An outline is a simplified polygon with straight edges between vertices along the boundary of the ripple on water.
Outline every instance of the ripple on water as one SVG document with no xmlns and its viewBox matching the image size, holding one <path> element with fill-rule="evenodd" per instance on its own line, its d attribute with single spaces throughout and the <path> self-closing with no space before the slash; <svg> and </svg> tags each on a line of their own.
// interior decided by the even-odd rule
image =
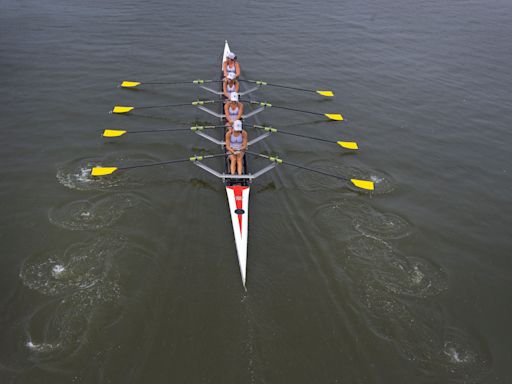
<svg viewBox="0 0 512 384">
<path fill-rule="evenodd" d="M 464 380 L 476 379 L 487 372 L 491 363 L 491 357 L 486 346 L 467 333 L 459 329 L 451 328 L 446 329 L 444 325 L 425 316 L 416 313 L 404 303 L 400 301 L 389 292 L 374 285 L 363 285 L 361 301 L 365 309 L 365 318 L 371 330 L 377 335 L 393 343 L 400 354 L 408 360 L 417 363 L 425 374 L 438 377 L 447 376 L 451 380 Z"/>
<path fill-rule="evenodd" d="M 123 194 L 95 197 L 91 199 L 72 202 L 50 210 L 49 215 L 49 221 L 54 224 L 60 227 L 72 230 L 87 230 L 104 228 L 112 225 L 123 215 L 126 210 L 135 206 L 140 202 L 136 195 L 124 193 Z"/>
<path fill-rule="evenodd" d="M 485 345 L 469 334 L 460 329 L 454 328 L 449 328 L 444 331 L 442 342 L 442 347 L 436 359 L 432 362 L 434 369 L 440 368 L 448 374 L 451 378 L 465 380 L 473 379 L 483 375 L 489 370 L 492 362 L 491 356 Z"/>
<path fill-rule="evenodd" d="M 71 292 L 77 290 L 90 288 L 108 278 L 112 273 L 112 257 L 124 247 L 124 239 L 112 236 L 98 238 L 87 242 L 72 245 L 63 253 L 54 251 L 37 254 L 27 259 L 23 265 L 20 273 L 20 277 L 24 285 L 43 294 L 54 296 Z"/>
<path fill-rule="evenodd" d="M 110 311 L 116 307 L 120 294 L 118 282 L 110 276 L 109 280 L 104 279 L 93 286 L 75 291 L 62 297 L 59 301 L 50 305 L 46 308 L 44 307 L 34 313 L 27 325 L 26 331 L 28 339 L 25 344 L 26 348 L 32 352 L 31 360 L 37 361 L 60 360 L 80 348 L 83 342 L 87 340 L 87 334 L 95 313 L 98 309 L 107 305 Z"/>
<path fill-rule="evenodd" d="M 412 232 L 411 225 L 404 219 L 397 215 L 382 213 L 367 204 L 349 199 L 346 199 L 327 203 L 317 208 L 313 217 L 320 229 L 328 231 L 332 236 L 336 236 L 344 241 L 355 237 L 360 234 L 383 239 L 395 239 L 404 237 L 408 235 Z"/>
<path fill-rule="evenodd" d="M 383 239 L 395 239 L 408 236 L 411 231 L 411 226 L 406 220 L 397 215 L 379 212 L 368 205 L 361 213 L 353 218 L 353 223 L 356 229 L 364 235 L 377 237 Z"/>
<path fill-rule="evenodd" d="M 79 160 L 73 160 L 62 166 L 58 169 L 56 176 L 59 182 L 63 185 L 71 189 L 80 190 L 103 190 L 115 187 L 119 184 L 119 178 L 116 174 L 109 177 L 91 177 L 91 170 L 93 167 L 98 165 L 98 161 L 93 159 L 81 159 Z"/>
<path fill-rule="evenodd" d="M 136 169 L 128 171 L 119 171 L 107 176 L 99 177 L 94 177 L 90 175 L 92 167 L 101 166 L 124 166 L 156 162 L 161 161 L 145 155 L 132 154 L 129 159 L 119 156 L 111 156 L 100 160 L 98 159 L 88 158 L 73 160 L 59 167 L 56 176 L 59 182 L 68 188 L 76 190 L 107 190 L 117 187 L 130 188 L 134 188 L 149 182 L 168 180 L 168 174 L 169 168 L 162 167 L 153 167 L 152 172 L 146 172 L 140 169 Z"/>
<path fill-rule="evenodd" d="M 122 237 L 111 235 L 72 245 L 64 252 L 44 252 L 29 258 L 22 267 L 20 274 L 23 284 L 33 290 L 56 298 L 34 312 L 28 322 L 26 331 L 27 335 L 26 348 L 31 351 L 33 360 L 44 360 L 62 358 L 78 348 L 85 339 L 93 316 L 100 307 L 108 304 L 109 311 L 115 309 L 120 297 L 119 276 L 112 259 L 125 246 L 125 241 Z"/>
<path fill-rule="evenodd" d="M 447 278 L 442 268 L 427 260 L 414 257 L 407 257 L 395 251 L 387 242 L 373 238 L 362 236 L 351 241 L 348 248 L 350 253 L 347 257 L 348 268 L 360 274 L 365 274 L 365 284 L 375 286 L 392 293 L 420 297 L 427 297 L 434 296 L 447 289 Z"/>
<path fill-rule="evenodd" d="M 352 214 L 354 210 L 357 210 L 357 203 L 352 204 L 351 200 L 343 200 L 341 201 L 334 201 L 317 207 L 315 212 L 313 215 L 313 220 L 323 235 L 327 235 L 331 238 L 342 241 L 346 241 L 361 235 L 352 225 Z"/>
</svg>

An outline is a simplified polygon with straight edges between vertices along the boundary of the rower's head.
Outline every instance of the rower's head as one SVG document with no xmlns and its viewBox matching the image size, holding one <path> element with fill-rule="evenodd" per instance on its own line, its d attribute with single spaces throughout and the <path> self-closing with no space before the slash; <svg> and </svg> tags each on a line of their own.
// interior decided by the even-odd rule
<svg viewBox="0 0 512 384">
<path fill-rule="evenodd" d="M 239 96 L 237 92 L 232 92 L 230 96 L 230 101 L 233 102 L 238 102 L 239 100 Z"/>
<path fill-rule="evenodd" d="M 236 59 L 236 55 L 232 52 L 229 52 L 226 57 L 228 60 L 233 61 Z"/>
<path fill-rule="evenodd" d="M 232 72 L 230 72 L 227 74 L 227 78 L 228 82 L 233 82 L 236 78 L 236 74 Z"/>
<path fill-rule="evenodd" d="M 240 120 L 235 120 L 233 123 L 233 127 L 234 131 L 242 131 L 242 121 Z"/>
</svg>

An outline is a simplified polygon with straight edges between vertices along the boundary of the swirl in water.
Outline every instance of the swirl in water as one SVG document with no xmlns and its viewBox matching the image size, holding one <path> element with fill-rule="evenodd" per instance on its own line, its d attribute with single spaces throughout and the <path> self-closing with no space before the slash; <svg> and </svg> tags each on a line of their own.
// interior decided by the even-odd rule
<svg viewBox="0 0 512 384">
<path fill-rule="evenodd" d="M 151 172 L 148 172 L 143 169 L 136 169 L 128 171 L 118 171 L 111 175 L 100 177 L 95 177 L 91 176 L 91 171 L 94 166 L 110 166 L 129 165 L 149 163 L 162 161 L 143 154 L 132 154 L 128 159 L 120 157 L 112 157 L 100 160 L 89 158 L 73 160 L 59 167 L 56 176 L 59 182 L 68 188 L 76 190 L 105 190 L 117 187 L 130 188 L 134 188 L 149 182 L 161 182 L 169 179 L 167 175 L 169 168 L 161 167 L 153 167 Z"/>
<path fill-rule="evenodd" d="M 103 237 L 90 242 L 86 242 L 72 245 L 62 254 L 55 252 L 44 252 L 28 259 L 24 264 L 20 273 L 23 284 L 46 295 L 59 295 L 77 289 L 84 289 L 93 286 L 104 278 L 111 271 L 111 258 L 122 249 L 124 243 L 123 239 L 112 237 Z"/>
<path fill-rule="evenodd" d="M 436 295 L 448 288 L 446 275 L 442 269 L 431 262 L 423 259 L 412 257 L 405 257 L 394 250 L 391 245 L 384 241 L 363 236 L 350 242 L 349 247 L 350 255 L 346 258 L 349 269 L 366 276 L 366 284 L 379 287 L 396 294 L 403 294 L 418 297 L 427 297 Z"/>
<path fill-rule="evenodd" d="M 487 348 L 483 342 L 478 342 L 476 338 L 460 329 L 446 327 L 446 319 L 432 319 L 431 315 L 417 314 L 408 306 L 381 287 L 362 283 L 362 291 L 361 301 L 365 309 L 365 318 L 370 328 L 375 334 L 392 342 L 403 357 L 419 365 L 424 373 L 442 378 L 447 382 L 454 380 L 474 380 L 485 374 L 489 369 L 491 362 L 491 358 Z"/>
<path fill-rule="evenodd" d="M 38 354 L 47 354 L 49 358 L 53 358 L 64 352 L 69 352 L 70 348 L 77 348 L 83 339 L 93 317 L 94 311 L 100 305 L 108 303 L 113 304 L 117 303 L 120 293 L 117 270 L 113 266 L 113 258 L 123 249 L 125 242 L 123 238 L 113 236 L 109 236 L 82 243 L 72 245 L 62 255 L 55 252 L 45 252 L 29 258 L 24 264 L 20 273 L 23 284 L 32 289 L 46 295 L 59 297 L 59 300 L 53 300 L 35 312 L 29 322 L 27 348 Z"/>
<path fill-rule="evenodd" d="M 97 197 L 87 200 L 75 201 L 53 209 L 49 213 L 49 218 L 50 222 L 60 227 L 72 230 L 87 230 L 104 228 L 112 225 L 123 215 L 126 210 L 137 205 L 139 201 L 135 195 L 129 194 L 121 194 L 117 195 L 113 195 Z"/>
<path fill-rule="evenodd" d="M 314 218 L 322 233 L 329 232 L 333 238 L 340 240 L 349 240 L 362 234 L 371 237 L 383 239 L 395 239 L 407 236 L 411 233 L 411 225 L 404 219 L 396 215 L 382 213 L 377 210 L 368 204 L 349 199 L 334 201 L 319 207 L 315 213 Z"/>
</svg>

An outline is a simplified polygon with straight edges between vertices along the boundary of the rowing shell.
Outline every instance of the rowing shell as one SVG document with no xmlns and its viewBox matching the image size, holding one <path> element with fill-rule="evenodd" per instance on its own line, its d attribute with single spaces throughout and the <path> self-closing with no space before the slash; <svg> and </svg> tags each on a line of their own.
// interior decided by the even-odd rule
<svg viewBox="0 0 512 384">
<path fill-rule="evenodd" d="M 260 176 L 272 170 L 279 164 L 284 164 L 304 170 L 332 177 L 345 182 L 350 182 L 355 186 L 361 189 L 374 191 L 374 182 L 368 180 L 354 179 L 306 167 L 283 160 L 276 156 L 270 156 L 260 153 L 246 152 L 258 157 L 266 159 L 271 163 L 253 173 L 249 173 L 246 155 L 243 159 L 243 175 L 231 175 L 229 163 L 225 151 L 225 140 L 226 132 L 220 137 L 214 137 L 205 132 L 206 129 L 225 127 L 224 123 L 225 117 L 222 105 L 224 100 L 222 90 L 217 90 L 207 86 L 217 81 L 209 80 L 194 80 L 193 83 L 208 91 L 213 93 L 220 97 L 221 110 L 217 112 L 210 109 L 205 106 L 217 102 L 213 100 L 197 100 L 190 104 L 211 115 L 221 119 L 221 126 L 191 126 L 191 131 L 205 139 L 221 147 L 222 153 L 214 155 L 193 156 L 188 158 L 155 163 L 121 167 L 92 167 L 91 176 L 102 176 L 109 175 L 118 170 L 125 170 L 135 168 L 185 162 L 190 161 L 196 166 L 222 180 L 225 186 L 243 286 L 246 290 L 247 249 L 248 241 L 248 211 L 249 205 L 250 183 Z M 258 89 L 263 85 L 270 85 L 304 91 L 315 92 L 323 96 L 334 96 L 332 91 L 311 90 L 268 83 L 261 81 L 244 80 L 257 85 L 239 92 L 239 95 L 246 95 Z M 280 133 L 326 142 L 331 142 L 347 149 L 358 149 L 355 142 L 332 141 L 289 132 L 281 131 Z M 249 104 L 256 107 L 242 116 L 245 125 L 246 120 L 273 105 L 267 102 L 261 102 L 249 100 Z M 248 147 L 279 131 L 275 128 L 267 126 L 253 125 L 254 128 L 264 129 L 263 133 L 248 141 Z M 127 113 L 135 109 L 151 108 L 175 107 L 189 104 L 136 107 L 126 106 L 114 106 L 112 113 Z M 205 164 L 203 160 L 217 157 L 225 157 L 225 165 L 222 173 Z M 324 116 L 332 120 L 340 121 L 344 119 L 340 114 L 325 114 L 284 107 L 273 106 L 278 108 Z M 103 137 L 116 137 L 129 132 L 122 130 L 105 130 Z M 120 86 L 131 88 L 143 84 L 142 82 L 124 81 Z M 222 66 L 226 62 L 230 49 L 226 40 L 222 58 Z M 159 131 L 177 131 L 183 129 L 165 129 Z M 176 84 L 174 83 L 159 83 L 155 82 L 145 84 Z M 152 131 L 137 131 L 141 132 L 154 132 Z"/>
<path fill-rule="evenodd" d="M 230 214 L 233 228 L 234 236 L 238 258 L 241 276 L 244 289 L 246 289 L 247 248 L 248 240 L 248 230 L 249 198 L 250 188 L 247 184 L 247 180 L 242 179 L 238 180 L 226 179 L 225 182 Z M 221 69 L 230 51 L 227 40 L 224 47 L 223 59 Z M 229 159 L 226 162 L 226 173 L 229 173 Z M 247 173 L 247 169 L 244 169 L 245 173 Z M 221 102 L 221 108 L 223 107 Z"/>
</svg>

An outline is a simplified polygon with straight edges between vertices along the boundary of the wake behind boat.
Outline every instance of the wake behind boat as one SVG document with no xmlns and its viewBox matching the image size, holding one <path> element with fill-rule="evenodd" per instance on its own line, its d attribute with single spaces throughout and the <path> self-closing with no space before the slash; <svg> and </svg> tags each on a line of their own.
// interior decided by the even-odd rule
<svg viewBox="0 0 512 384">
<path fill-rule="evenodd" d="M 282 160 L 277 156 L 270 156 L 265 154 L 252 152 L 248 150 L 243 158 L 243 175 L 231 174 L 229 161 L 226 154 L 226 146 L 225 139 L 227 131 L 226 118 L 223 106 L 225 100 L 222 87 L 224 74 L 221 70 L 221 80 L 195 80 L 191 82 L 170 82 L 148 83 L 129 81 L 122 82 L 121 87 L 126 88 L 133 88 L 142 85 L 179 84 L 186 83 L 195 84 L 207 91 L 219 95 L 219 100 L 198 100 L 190 103 L 140 107 L 114 106 L 112 113 L 129 113 L 136 109 L 153 108 L 161 108 L 192 105 L 220 120 L 220 125 L 201 126 L 197 125 L 188 128 L 193 132 L 213 143 L 220 146 L 221 153 L 215 155 L 193 156 L 188 158 L 171 160 L 162 162 L 121 167 L 106 167 L 100 166 L 94 167 L 91 171 L 91 176 L 105 176 L 120 170 L 125 170 L 142 167 L 190 162 L 219 179 L 225 184 L 226 192 L 243 287 L 246 290 L 249 203 L 250 185 L 255 179 L 273 169 L 278 165 L 286 165 L 349 182 L 357 188 L 370 191 L 374 189 L 374 183 L 370 181 L 351 178 L 330 173 Z M 253 125 L 254 131 L 264 132 L 248 141 L 247 146 L 250 147 L 273 134 L 279 134 L 289 135 L 335 144 L 342 148 L 350 150 L 358 150 L 358 145 L 353 142 L 328 140 L 281 130 L 270 126 Z M 251 111 L 242 115 L 244 126 L 246 120 L 267 109 L 272 107 L 324 116 L 331 120 L 339 121 L 344 120 L 340 114 L 335 114 L 312 112 L 286 107 L 279 107 L 267 102 L 258 102 L 250 101 L 249 104 L 258 106 Z M 316 93 L 322 96 L 329 97 L 335 96 L 332 91 L 318 90 L 311 90 L 269 83 L 264 81 L 240 80 L 253 85 L 253 87 L 238 93 L 244 96 L 266 85 Z M 250 173 L 248 166 L 247 153 L 268 160 L 270 164 L 254 173 Z M 167 129 L 129 132 L 116 130 L 104 130 L 103 137 L 118 137 L 129 133 L 160 132 L 173 132 L 187 130 L 187 128 Z M 224 172 L 220 172 L 205 164 L 204 160 L 217 157 L 224 157 L 225 161 Z M 221 68 L 223 68 L 228 56 L 231 52 L 227 40 L 224 45 Z M 224 133 L 219 140 L 205 131 L 221 128 Z M 219 103 L 221 107 L 219 113 L 205 106 Z M 220 83 L 220 90 L 213 89 L 209 84 Z"/>
</svg>

